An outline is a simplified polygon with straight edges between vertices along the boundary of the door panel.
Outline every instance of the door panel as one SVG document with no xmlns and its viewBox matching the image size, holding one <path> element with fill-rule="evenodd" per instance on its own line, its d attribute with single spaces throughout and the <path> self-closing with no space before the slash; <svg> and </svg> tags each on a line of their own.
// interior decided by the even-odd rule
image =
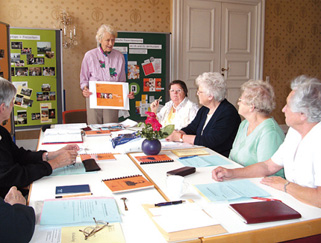
<svg viewBox="0 0 321 243">
<path fill-rule="evenodd" d="M 221 60 L 222 68 L 228 69 L 227 71 L 223 71 L 222 74 L 224 75 L 228 85 L 227 99 L 236 106 L 237 105 L 237 101 L 240 95 L 240 86 L 246 81 L 255 77 L 254 69 L 255 61 L 255 49 L 256 45 L 255 40 L 255 31 L 256 21 L 255 6 L 251 5 L 222 3 L 222 23 L 221 54 Z"/>
<path fill-rule="evenodd" d="M 216 2 L 187 0 L 188 1 L 183 1 L 183 6 L 184 12 L 182 26 L 182 48 L 181 59 L 179 59 L 181 66 L 179 77 L 186 83 L 189 88 L 189 98 L 198 104 L 198 99 L 196 95 L 196 91 L 195 80 L 199 74 L 208 71 L 214 71 L 219 69 L 220 65 L 219 59 L 220 47 L 220 22 L 221 4 Z"/>
<path fill-rule="evenodd" d="M 189 92 L 189 97 L 192 101 L 197 102 L 195 79 L 200 74 L 204 72 L 221 72 L 226 79 L 228 88 L 227 99 L 236 106 L 240 93 L 240 88 L 243 83 L 250 79 L 257 79 L 262 75 L 263 31 L 264 24 L 263 20 L 262 11 L 264 7 L 260 0 L 249 0 L 245 1 L 239 0 L 231 0 L 227 1 L 223 0 L 176 0 L 174 6 L 177 16 L 174 22 L 175 26 L 174 37 L 174 41 L 176 45 L 174 60 L 174 72 L 173 77 L 180 79 L 186 82 Z M 176 41 L 175 36 L 179 36 Z"/>
</svg>

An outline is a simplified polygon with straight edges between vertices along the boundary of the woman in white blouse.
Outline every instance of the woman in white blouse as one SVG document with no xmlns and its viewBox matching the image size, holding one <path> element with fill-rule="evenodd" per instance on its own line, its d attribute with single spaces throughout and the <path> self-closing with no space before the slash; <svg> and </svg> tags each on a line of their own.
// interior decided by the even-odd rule
<svg viewBox="0 0 321 243">
<path fill-rule="evenodd" d="M 159 112 L 157 113 L 159 106 L 159 102 L 160 101 L 156 100 L 150 105 L 151 111 L 157 114 L 157 118 L 163 127 L 169 124 L 174 124 L 176 129 L 180 129 L 187 126 L 195 117 L 197 112 L 199 108 L 197 104 L 189 100 L 187 96 L 188 91 L 185 82 L 179 80 L 175 80 L 170 83 L 169 88 L 170 98 L 171 100 L 165 104 L 165 106 L 161 108 Z"/>
</svg>

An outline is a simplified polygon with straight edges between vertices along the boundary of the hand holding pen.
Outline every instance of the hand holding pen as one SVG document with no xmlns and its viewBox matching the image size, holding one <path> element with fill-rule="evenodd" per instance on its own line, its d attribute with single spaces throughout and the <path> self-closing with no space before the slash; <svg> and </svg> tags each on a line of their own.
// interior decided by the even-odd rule
<svg viewBox="0 0 321 243">
<path fill-rule="evenodd" d="M 162 97 L 161 95 L 158 99 L 151 103 L 150 107 L 152 112 L 154 112 L 156 115 L 157 110 L 159 106 L 159 103 Z"/>
</svg>

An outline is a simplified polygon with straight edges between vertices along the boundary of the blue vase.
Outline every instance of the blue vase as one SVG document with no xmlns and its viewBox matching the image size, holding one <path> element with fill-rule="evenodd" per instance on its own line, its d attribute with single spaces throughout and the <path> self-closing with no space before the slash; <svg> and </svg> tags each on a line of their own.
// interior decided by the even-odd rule
<svg viewBox="0 0 321 243">
<path fill-rule="evenodd" d="M 142 151 L 147 155 L 158 155 L 161 150 L 161 142 L 157 139 L 151 140 L 145 139 L 142 144 Z"/>
</svg>

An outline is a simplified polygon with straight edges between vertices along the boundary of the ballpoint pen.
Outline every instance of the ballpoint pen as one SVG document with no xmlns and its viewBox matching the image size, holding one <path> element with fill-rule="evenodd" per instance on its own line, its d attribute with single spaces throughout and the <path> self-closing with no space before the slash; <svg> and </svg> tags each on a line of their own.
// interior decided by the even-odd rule
<svg viewBox="0 0 321 243">
<path fill-rule="evenodd" d="M 194 156 L 189 156 L 181 157 L 178 159 L 186 159 L 196 157 L 199 155 L 192 155 Z"/>
<path fill-rule="evenodd" d="M 164 202 L 155 204 L 155 207 L 158 207 L 172 205 L 181 204 L 185 202 L 185 200 L 178 200 L 180 201 L 176 201 Z"/>
</svg>

